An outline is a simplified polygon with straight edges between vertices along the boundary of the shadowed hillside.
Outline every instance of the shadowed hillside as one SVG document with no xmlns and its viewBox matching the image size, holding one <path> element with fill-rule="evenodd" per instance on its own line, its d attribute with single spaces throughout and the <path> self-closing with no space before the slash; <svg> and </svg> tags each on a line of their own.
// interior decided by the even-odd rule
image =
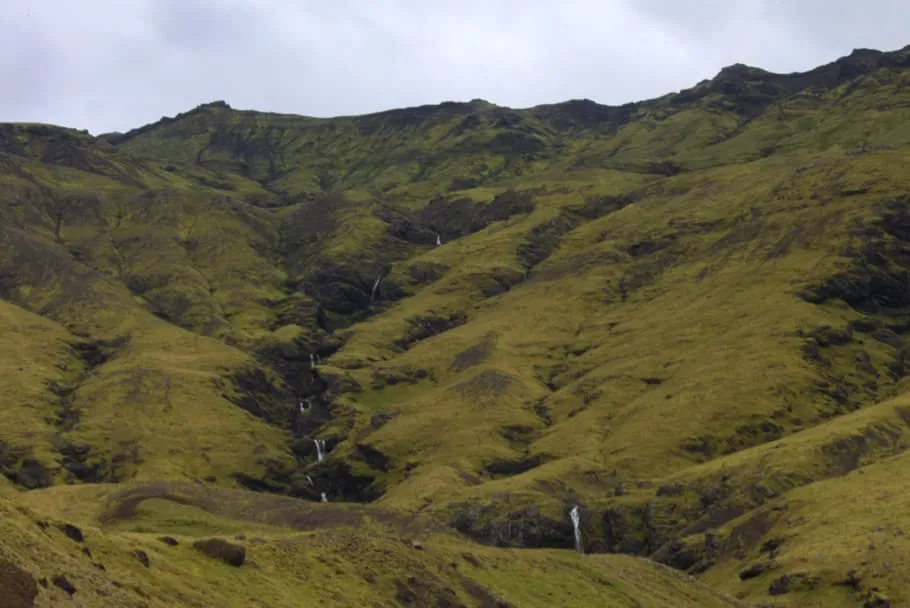
<svg viewBox="0 0 910 608">
<path fill-rule="evenodd" d="M 217 101 L 123 134 L 91 135 L 48 125 L 0 124 L 0 424 L 0 508 L 6 509 L 0 539 L 0 581 L 35 579 L 36 605 L 53 605 L 68 594 L 84 605 L 205 605 L 215 597 L 225 605 L 291 606 L 304 594 L 316 605 L 438 606 L 665 605 L 884 606 L 910 603 L 901 477 L 910 424 L 908 335 L 910 326 L 910 47 L 892 53 L 862 50 L 806 73 L 781 75 L 737 64 L 688 90 L 614 108 L 585 100 L 514 110 L 480 100 L 329 119 L 241 111 Z M 42 518 L 91 530 L 88 556 Z M 255 565 L 220 565 L 204 552 L 235 556 L 242 546 Z M 577 507 L 583 557 L 576 554 L 572 509 Z M 50 580 L 65 575 L 77 592 Z"/>
</svg>

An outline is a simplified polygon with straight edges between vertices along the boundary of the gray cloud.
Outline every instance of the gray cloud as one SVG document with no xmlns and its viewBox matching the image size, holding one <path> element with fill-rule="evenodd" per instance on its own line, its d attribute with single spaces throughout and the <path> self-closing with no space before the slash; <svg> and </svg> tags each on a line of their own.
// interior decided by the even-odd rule
<svg viewBox="0 0 910 608">
<path fill-rule="evenodd" d="M 739 0 L 523 0 L 465 0 L 449 3 L 423 0 L 144 0 L 45 0 L 31 4 L 14 3 L 0 14 L 0 121 L 40 121 L 88 129 L 95 133 L 129 129 L 219 98 L 236 107 L 324 116 L 364 113 L 397 107 L 478 98 L 518 108 L 582 97 L 615 104 L 644 99 L 688 87 L 717 73 L 724 65 L 740 62 L 782 72 L 810 69 L 862 46 L 890 50 L 910 44 L 910 4 L 903 0 Z"/>
</svg>

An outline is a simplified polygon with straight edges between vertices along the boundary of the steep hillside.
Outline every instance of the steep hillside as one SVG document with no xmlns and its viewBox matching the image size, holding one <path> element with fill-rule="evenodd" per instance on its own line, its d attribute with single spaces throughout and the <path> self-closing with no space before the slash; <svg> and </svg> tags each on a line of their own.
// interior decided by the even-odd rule
<svg viewBox="0 0 910 608">
<path fill-rule="evenodd" d="M 0 536 L 0 578 L 22 567 L 39 578 L 66 566 L 84 605 L 206 605 L 205 601 L 291 605 L 302 593 L 320 605 L 684 605 L 740 605 L 732 598 L 778 606 L 884 606 L 910 602 L 901 529 L 910 526 L 898 489 L 910 427 L 907 342 L 910 319 L 910 47 L 891 53 L 862 50 L 805 74 L 778 75 L 737 64 L 686 91 L 616 108 L 584 100 L 514 111 L 479 100 L 326 120 L 236 110 L 218 101 L 124 134 L 91 135 L 46 125 L 0 124 L 0 326 L 6 339 L 0 346 L 0 488 L 8 533 Z M 211 536 L 242 536 L 256 567 L 214 566 L 186 544 Z M 70 541 L 35 524 L 43 516 L 92 530 L 115 570 L 93 567 Z M 48 586 L 35 605 L 53 605 L 64 591 Z M 575 555 L 575 506 L 584 556 Z M 180 539 L 175 548 L 154 539 L 164 534 Z M 706 588 L 654 561 L 700 578 Z M 152 569 L 129 552 L 142 548 Z M 19 560 L 22 542 L 37 549 Z"/>
</svg>

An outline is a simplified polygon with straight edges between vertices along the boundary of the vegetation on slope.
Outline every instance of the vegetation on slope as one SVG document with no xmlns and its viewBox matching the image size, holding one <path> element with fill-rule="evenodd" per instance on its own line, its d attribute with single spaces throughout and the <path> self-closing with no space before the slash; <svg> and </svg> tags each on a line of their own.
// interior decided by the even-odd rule
<svg viewBox="0 0 910 608">
<path fill-rule="evenodd" d="M 876 543 L 875 563 L 855 546 L 869 521 L 845 503 L 836 516 L 855 528 L 849 550 L 806 521 L 864 482 L 897 473 L 905 447 L 910 217 L 906 164 L 910 150 L 910 49 L 889 53 L 862 50 L 805 74 L 778 75 L 738 65 L 684 92 L 612 109 L 585 100 L 515 111 L 477 100 L 330 120 L 237 111 L 220 101 L 124 134 L 89 135 L 46 125 L 0 125 L 0 325 L 9 339 L 0 348 L 4 402 L 0 412 L 0 470 L 9 513 L 21 506 L 96 528 L 106 547 L 140 546 L 154 561 L 169 549 L 153 536 L 261 535 L 264 543 L 248 549 L 269 576 L 210 571 L 190 548 L 176 550 L 171 574 L 149 575 L 141 561 L 117 556 L 150 605 L 170 599 L 194 606 L 221 584 L 225 599 L 246 583 L 264 605 L 284 605 L 302 592 L 343 605 L 377 601 L 494 605 L 470 589 L 477 586 L 518 605 L 552 605 L 542 585 L 578 594 L 559 601 L 579 605 L 664 603 L 681 592 L 707 606 L 707 592 L 654 565 L 605 553 L 649 556 L 745 600 L 795 605 L 879 605 L 902 600 L 910 589 L 890 566 L 903 560 L 899 541 Z M 142 487 L 142 503 L 114 520 L 90 505 Z M 467 574 L 440 568 L 465 550 L 499 565 Z M 570 554 L 575 542 L 569 510 L 577 504 L 583 524 L 584 559 Z M 882 526 L 902 526 L 899 500 L 881 500 Z M 72 562 L 73 571 L 105 586 L 115 579 Z M 321 574 L 304 585 L 287 554 Z M 38 534 L 21 511 L 9 534 Z M 430 533 L 424 552 L 395 538 Z M 140 601 L 104 586 L 110 602 Z M 290 520 L 269 520 L 272 508 L 297 512 Z M 410 567 L 423 573 L 410 582 L 394 578 Z M 54 538 L 41 538 L 50 556 L 60 552 Z M 26 570 L 51 565 L 36 553 Z"/>
<path fill-rule="evenodd" d="M 419 542 L 402 535 L 393 520 L 340 506 L 313 505 L 293 500 L 186 484 L 154 484 L 113 490 L 104 486 L 48 489 L 31 493 L 24 499 L 35 507 L 19 507 L 0 497 L 0 527 L 4 540 L 0 548 L 0 601 L 5 605 L 54 606 L 67 601 L 79 606 L 253 606 L 286 607 L 306 605 L 333 606 L 552 606 L 554 602 L 587 605 L 659 607 L 665 605 L 725 607 L 738 605 L 703 587 L 645 560 L 623 556 L 604 556 L 590 561 L 570 552 L 527 553 L 473 546 L 444 534 L 426 535 Z M 80 520 L 60 518 L 74 512 Z"/>
</svg>

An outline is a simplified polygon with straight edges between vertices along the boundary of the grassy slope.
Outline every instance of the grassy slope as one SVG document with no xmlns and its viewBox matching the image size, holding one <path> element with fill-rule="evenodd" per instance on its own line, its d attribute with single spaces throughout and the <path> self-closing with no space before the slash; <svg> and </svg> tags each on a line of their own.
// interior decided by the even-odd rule
<svg viewBox="0 0 910 608">
<path fill-rule="evenodd" d="M 603 111 L 582 102 L 517 111 L 481 103 L 455 104 L 328 121 L 236 111 L 214 104 L 129 134 L 96 139 L 50 127 L 4 126 L 1 180 L 8 200 L 0 210 L 0 323 L 23 346 L 0 348 L 6 406 L 0 411 L 3 473 L 21 488 L 70 481 L 204 479 L 231 486 L 236 472 L 311 499 L 302 470 L 329 484 L 342 462 L 353 476 L 368 475 L 383 492 L 377 506 L 417 516 L 424 525 L 453 524 L 476 539 L 492 544 L 572 547 L 567 505 L 581 504 L 588 548 L 646 554 L 681 568 L 693 567 L 715 586 L 753 601 L 767 597 L 769 581 L 798 567 L 804 546 L 829 543 L 824 529 L 777 522 L 795 535 L 770 573 L 742 583 L 736 575 L 744 558 L 713 543 L 737 541 L 732 526 L 781 494 L 805 515 L 824 503 L 809 488 L 835 496 L 858 482 L 845 472 L 901 452 L 906 423 L 887 399 L 903 392 L 902 300 L 886 316 L 863 305 L 879 296 L 861 249 L 871 230 L 889 256 L 882 272 L 894 278 L 907 270 L 900 213 L 882 205 L 907 193 L 907 70 L 882 68 L 860 77 L 770 96 L 760 77 L 728 71 L 688 92 L 618 110 Z M 869 579 L 896 598 L 905 583 L 884 571 L 868 571 L 857 591 L 834 585 L 848 569 L 867 565 L 856 552 L 831 550 L 811 592 L 795 589 L 774 601 L 846 602 L 869 591 Z M 531 192 L 533 206 L 469 226 L 462 221 L 474 211 L 427 202 L 440 194 L 484 203 L 510 189 Z M 296 401 L 314 390 L 303 372 L 314 349 L 325 354 L 319 374 L 330 382 L 309 417 L 295 417 Z M 800 295 L 845 272 L 839 293 L 855 303 L 813 303 Z M 515 569 L 577 560 L 557 553 L 519 552 Z M 566 566 L 563 584 L 596 593 L 588 571 Z M 312 436 L 330 440 L 328 464 L 313 463 Z M 476 578 L 506 596 L 507 576 Z M 237 381 L 239 369 L 265 369 L 257 382 Z M 370 304 L 370 285 L 382 274 L 378 300 Z M 350 489 L 331 487 L 332 500 L 351 497 Z M 755 545 L 778 530 L 759 526 Z M 38 509 L 49 489 L 28 496 Z M 433 232 L 445 234 L 444 246 L 433 248 Z M 873 329 L 843 332 L 858 320 Z M 126 542 L 119 529 L 108 542 Z"/>
<path fill-rule="evenodd" d="M 166 492 L 171 499 L 154 498 L 163 494 L 160 484 L 119 490 L 105 487 L 57 488 L 30 493 L 26 501 L 34 507 L 16 507 L 7 499 L 0 499 L 4 543 L 0 547 L 0 559 L 13 559 L 38 578 L 51 579 L 62 572 L 76 589 L 74 605 L 84 606 L 288 606 L 493 605 L 548 606 L 558 602 L 572 605 L 643 606 L 733 606 L 738 604 L 655 564 L 625 556 L 602 556 L 589 560 L 567 551 L 529 552 L 475 546 L 442 534 L 421 534 L 421 547 L 415 550 L 407 536 L 377 519 L 361 520 L 360 512 L 340 506 L 308 506 L 298 501 L 256 497 L 247 508 L 240 506 L 252 499 L 242 493 L 211 492 L 199 486 L 172 486 Z M 195 538 L 225 537 L 246 548 L 246 561 L 240 570 L 213 560 L 191 548 Z M 128 519 L 117 518 L 97 508 L 104 505 L 115 514 L 125 492 L 138 492 L 146 498 Z M 52 606 L 66 599 L 64 592 L 51 586 L 40 594 L 37 606 Z M 65 537 L 59 527 L 63 522 L 79 526 L 86 540 L 78 542 Z M 179 544 L 170 547 L 157 538 L 166 533 Z M 151 564 L 146 568 L 136 557 L 137 550 L 145 553 Z M 214 514 L 205 509 L 226 509 L 227 513 Z"/>
</svg>

